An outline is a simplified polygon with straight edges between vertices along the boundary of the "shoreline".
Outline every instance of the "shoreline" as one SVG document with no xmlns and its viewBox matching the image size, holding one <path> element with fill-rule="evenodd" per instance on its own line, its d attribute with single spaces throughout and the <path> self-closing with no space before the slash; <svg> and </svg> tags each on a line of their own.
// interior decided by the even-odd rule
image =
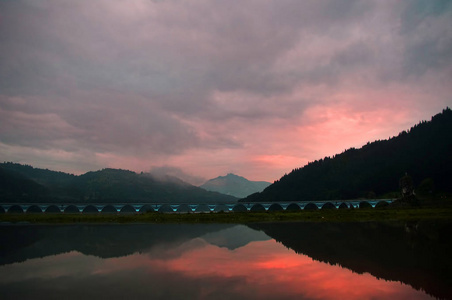
<svg viewBox="0 0 452 300">
<path fill-rule="evenodd" d="M 286 212 L 255 212 L 201 213 L 164 213 L 154 212 L 148 213 L 126 214 L 117 213 L 107 214 L 100 213 L 88 214 L 77 213 L 73 214 L 61 213 L 8 213 L 0 214 L 0 224 L 22 224 L 26 223 L 37 224 L 66 224 L 89 223 L 183 223 L 191 224 L 194 223 L 229 223 L 244 224 L 262 222 L 355 222 L 378 221 L 407 221 L 430 220 L 452 220 L 452 207 L 438 207 L 436 208 L 400 208 L 325 210 Z"/>
</svg>

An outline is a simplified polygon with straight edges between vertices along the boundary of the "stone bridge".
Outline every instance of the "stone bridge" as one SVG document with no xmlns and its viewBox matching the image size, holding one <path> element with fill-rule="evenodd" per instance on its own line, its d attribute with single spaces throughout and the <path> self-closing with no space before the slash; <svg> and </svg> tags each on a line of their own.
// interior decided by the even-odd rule
<svg viewBox="0 0 452 300">
<path fill-rule="evenodd" d="M 360 208 L 372 208 L 381 206 L 385 206 L 394 201 L 394 199 L 373 199 L 371 200 L 326 201 L 280 202 L 265 203 L 261 202 L 252 202 L 248 203 L 242 202 L 218 204 L 192 203 L 115 203 L 111 204 L 107 203 L 58 203 L 0 203 L 0 213 L 134 213 L 155 212 L 155 211 L 167 213 L 208 212 L 245 212 L 249 211 L 253 212 L 266 211 L 286 211 L 325 209 Z"/>
</svg>

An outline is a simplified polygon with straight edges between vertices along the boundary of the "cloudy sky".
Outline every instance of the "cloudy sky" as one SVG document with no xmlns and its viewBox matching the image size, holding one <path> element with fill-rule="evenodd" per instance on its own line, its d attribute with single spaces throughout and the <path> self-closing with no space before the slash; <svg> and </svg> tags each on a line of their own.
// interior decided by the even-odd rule
<svg viewBox="0 0 452 300">
<path fill-rule="evenodd" d="M 0 0 L 0 159 L 78 174 L 107 167 L 176 174 L 193 183 L 232 172 L 254 180 L 272 181 L 310 161 L 333 155 L 351 147 L 360 147 L 369 141 L 389 138 L 452 105 L 452 1 L 375 1 L 227 0 L 158 1 L 144 0 Z"/>
</svg>

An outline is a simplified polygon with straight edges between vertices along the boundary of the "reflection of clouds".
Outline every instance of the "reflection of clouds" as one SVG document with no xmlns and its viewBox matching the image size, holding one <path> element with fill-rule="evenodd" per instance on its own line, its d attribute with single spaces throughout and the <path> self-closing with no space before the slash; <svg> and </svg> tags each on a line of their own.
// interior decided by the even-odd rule
<svg viewBox="0 0 452 300">
<path fill-rule="evenodd" d="M 178 259 L 166 262 L 170 269 L 185 273 L 188 277 L 204 277 L 213 276 L 223 278 L 242 277 L 247 282 L 237 288 L 246 290 L 252 286 L 258 287 L 255 292 L 256 298 L 282 298 L 300 296 L 321 299 L 384 299 L 388 298 L 403 299 L 426 299 L 431 298 L 426 295 L 398 282 L 389 282 L 377 279 L 369 274 L 360 275 L 338 266 L 333 266 L 313 260 L 307 256 L 295 254 L 292 250 L 286 249 L 273 240 L 262 242 L 253 242 L 244 247 L 231 251 L 225 249 L 208 246 L 209 249 L 200 249 L 191 252 Z"/>
<path fill-rule="evenodd" d="M 67 253 L 36 259 L 30 259 L 22 263 L 17 263 L 6 265 L 0 267 L 0 276 L 2 284 L 8 283 L 19 282 L 26 280 L 37 279 L 52 279 L 70 275 L 73 276 L 85 275 L 92 272 L 93 269 L 97 268 L 103 264 L 102 259 L 92 256 L 84 255 L 76 251 L 72 251 Z"/>
<path fill-rule="evenodd" d="M 174 244 L 169 245 L 159 244 L 153 247 L 146 253 L 149 258 L 154 260 L 156 259 L 165 260 L 174 259 L 180 257 L 185 254 L 185 253 L 195 249 L 204 247 L 207 243 L 203 240 L 199 238 L 195 238 L 190 240 L 186 242 Z"/>
<path fill-rule="evenodd" d="M 200 238 L 196 238 L 170 249 L 155 246 L 146 253 L 136 254 L 118 258 L 103 259 L 74 252 L 38 259 L 32 259 L 24 262 L 0 267 L 0 290 L 5 299 L 12 297 L 19 298 L 49 298 L 59 299 L 100 298 L 120 299 L 126 296 L 136 299 L 148 298 L 159 299 L 248 299 L 252 298 L 269 299 L 428 299 L 428 296 L 404 284 L 379 280 L 368 274 L 359 275 L 349 270 L 315 261 L 306 256 L 297 254 L 273 240 L 253 242 L 233 250 L 212 245 Z"/>
</svg>

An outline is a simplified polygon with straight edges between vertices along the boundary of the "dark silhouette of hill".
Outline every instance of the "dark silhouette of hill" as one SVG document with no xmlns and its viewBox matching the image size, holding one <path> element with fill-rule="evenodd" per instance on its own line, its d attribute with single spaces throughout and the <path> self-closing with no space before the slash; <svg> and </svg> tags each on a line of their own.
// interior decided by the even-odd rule
<svg viewBox="0 0 452 300">
<path fill-rule="evenodd" d="M 44 186 L 58 186 L 65 185 L 76 177 L 75 175 L 62 172 L 45 169 L 35 168 L 29 165 L 26 165 L 8 162 L 0 164 L 1 168 L 6 170 L 13 171 L 19 174 Z"/>
<path fill-rule="evenodd" d="M 400 222 L 388 223 L 366 222 L 355 223 L 266 223 L 249 225 L 252 229 L 260 230 L 282 244 L 300 254 L 304 254 L 316 260 L 333 265 L 337 264 L 360 274 L 367 272 L 378 278 L 382 278 L 386 280 L 400 281 L 439 298 L 452 299 L 452 279 L 450 275 L 452 270 L 452 262 L 450 255 L 452 248 L 452 222 L 424 222 L 407 223 Z"/>
<path fill-rule="evenodd" d="M 450 193 L 452 192 L 452 111 L 448 108 L 433 117 L 430 122 L 424 121 L 390 139 L 368 143 L 360 149 L 351 148 L 340 154 L 311 162 L 301 168 L 295 169 L 289 174 L 284 176 L 262 192 L 253 194 L 242 200 L 247 202 L 260 201 L 270 202 L 277 201 L 298 201 L 348 199 L 385 196 L 385 194 L 397 192 L 399 188 L 399 179 L 407 173 L 413 178 L 414 184 L 418 187 L 420 192 L 429 193 L 436 191 Z"/>
<path fill-rule="evenodd" d="M 0 168 L 0 199 L 10 198 L 14 198 L 31 197 L 38 198 L 47 195 L 49 191 L 42 185 L 30 179 L 15 171 L 2 168 Z"/>
<path fill-rule="evenodd" d="M 218 224 L 126 224 L 90 225 L 84 224 L 57 226 L 51 225 L 10 225 L 0 225 L 0 243 L 5 246 L 0 248 L 0 265 L 22 262 L 28 259 L 39 258 L 73 251 L 77 251 L 86 255 L 92 255 L 103 258 L 108 258 L 126 256 L 138 252 L 143 253 L 154 247 L 164 248 L 170 245 L 174 247 L 195 238 L 201 238 L 211 244 L 233 250 L 244 246 L 253 241 L 267 240 L 271 239 L 263 233 L 252 230 L 244 225 Z"/>
<path fill-rule="evenodd" d="M 271 183 L 263 181 L 251 181 L 243 177 L 235 175 L 230 173 L 225 176 L 220 176 L 216 178 L 209 180 L 202 185 L 200 187 L 206 190 L 219 192 L 223 194 L 230 195 L 237 197 L 242 198 L 254 193 L 261 191 L 271 184 Z"/>
<path fill-rule="evenodd" d="M 79 176 L 47 170 L 39 169 L 24 165 L 12 163 L 2 163 L 0 167 L 0 193 L 2 202 L 111 202 L 172 202 L 185 203 L 194 202 L 201 203 L 234 202 L 238 198 L 214 192 L 209 192 L 198 187 L 193 186 L 178 179 L 169 177 L 156 179 L 149 174 L 145 173 L 138 174 L 132 171 L 113 169 L 105 169 L 98 171 L 88 172 Z"/>
<path fill-rule="evenodd" d="M 0 241 L 3 246 L 0 249 L 0 265 L 19 262 L 34 258 L 39 258 L 73 251 L 77 251 L 86 255 L 92 255 L 103 258 L 108 258 L 125 256 L 139 252 L 144 252 L 155 246 L 170 245 L 174 246 L 204 235 L 233 227 L 235 225 L 221 224 L 195 224 L 191 225 L 183 224 L 149 224 L 95 225 L 80 224 L 63 226 L 45 225 L 0 225 Z"/>
<path fill-rule="evenodd" d="M 7 162 L 0 164 L 0 174 L 3 174 L 0 183 L 0 193 L 2 202 L 40 202 L 57 198 L 67 197 L 68 195 L 67 187 L 77 176 L 61 172 L 53 171 L 46 169 L 35 168 L 29 165 L 25 165 Z"/>
</svg>

